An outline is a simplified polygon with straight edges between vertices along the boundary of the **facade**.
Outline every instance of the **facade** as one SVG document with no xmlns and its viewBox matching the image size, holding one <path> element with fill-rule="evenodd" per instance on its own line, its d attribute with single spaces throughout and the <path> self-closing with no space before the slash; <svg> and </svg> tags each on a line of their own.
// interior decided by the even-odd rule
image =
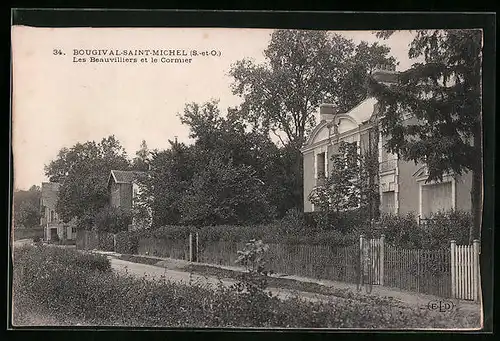
<svg viewBox="0 0 500 341">
<path fill-rule="evenodd" d="M 337 148 L 340 141 L 355 143 L 359 153 L 364 153 L 369 150 L 373 152 L 375 148 L 378 154 L 379 168 L 377 179 L 379 185 L 380 203 L 380 211 L 385 213 L 402 214 L 413 212 L 421 219 L 429 218 L 433 213 L 454 209 L 459 210 L 471 210 L 470 194 L 471 186 L 471 173 L 455 177 L 450 174 L 446 175 L 441 182 L 426 182 L 428 175 L 425 165 L 402 161 L 398 156 L 387 151 L 385 147 L 385 138 L 381 133 L 377 133 L 375 115 L 378 109 L 378 104 L 375 98 L 369 97 L 347 113 L 338 113 L 332 105 L 324 104 L 320 106 L 320 122 L 312 132 L 308 140 L 302 149 L 304 172 L 304 212 L 316 211 L 314 205 L 309 201 L 308 196 L 315 187 L 319 185 L 322 176 L 330 173 L 332 165 L 330 158 Z M 373 74 L 380 82 L 389 83 L 397 81 L 397 73 L 393 70 L 380 70 Z M 404 117 L 407 123 L 415 123 L 415 118 Z"/>
<path fill-rule="evenodd" d="M 131 211 L 138 207 L 139 201 L 140 187 L 137 181 L 139 177 L 145 174 L 144 172 L 134 171 L 111 170 L 108 180 L 108 189 L 110 201 L 110 205 L 114 207 L 120 207 L 126 210 Z M 136 228 L 141 225 L 149 226 L 149 220 L 141 221 L 134 217 L 130 228 Z"/>
<path fill-rule="evenodd" d="M 76 239 L 76 230 L 73 224 L 64 224 L 56 212 L 56 206 L 58 198 L 59 188 L 60 187 L 59 183 L 51 182 L 43 182 L 41 189 L 41 199 L 40 206 L 42 211 L 42 215 L 40 223 L 44 230 L 44 240 L 49 241 L 54 239 L 56 235 L 61 240 L 72 240 Z"/>
</svg>

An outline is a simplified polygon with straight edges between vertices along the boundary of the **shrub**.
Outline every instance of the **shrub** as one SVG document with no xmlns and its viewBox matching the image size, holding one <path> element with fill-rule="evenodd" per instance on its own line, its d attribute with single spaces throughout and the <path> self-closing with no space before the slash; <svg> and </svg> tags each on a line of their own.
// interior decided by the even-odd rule
<svg viewBox="0 0 500 341">
<path fill-rule="evenodd" d="M 320 212 L 313 212 L 303 215 L 299 212 L 290 210 L 283 219 L 268 224 L 246 225 L 229 225 L 207 226 L 199 228 L 191 226 L 166 226 L 154 229 L 141 230 L 123 234 L 123 239 L 132 238 L 131 245 L 137 245 L 139 240 L 143 238 L 165 239 L 171 241 L 187 241 L 190 233 L 198 233 L 201 245 L 217 242 L 240 243 L 253 239 L 258 239 L 269 244 L 293 244 L 343 246 L 351 245 L 358 242 L 360 233 L 370 238 L 378 238 L 383 233 L 389 243 L 399 247 L 433 249 L 449 246 L 449 241 L 455 239 L 458 244 L 468 244 L 468 233 L 471 219 L 470 213 L 456 211 L 436 214 L 428 224 L 419 226 L 417 217 L 412 212 L 401 216 L 386 214 L 382 214 L 377 222 L 372 225 L 365 219 L 357 216 L 355 211 L 345 214 L 341 218 L 332 216 L 330 221 L 336 221 L 337 228 L 322 229 L 310 223 L 314 215 Z M 127 246 L 123 247 L 127 250 L 131 248 Z M 124 243 L 117 241 L 117 245 Z"/>
<path fill-rule="evenodd" d="M 100 210 L 94 217 L 94 223 L 97 230 L 102 232 L 106 232 L 117 233 L 121 231 L 126 231 L 131 223 L 132 219 L 131 212 L 120 207 L 114 207 L 108 205 Z"/>
<path fill-rule="evenodd" d="M 111 267 L 109 260 L 103 255 L 85 253 L 71 249 L 65 249 L 41 245 L 36 247 L 25 246 L 14 250 L 14 266 L 21 265 L 19 266 L 35 267 L 39 264 L 51 263 L 55 263 L 71 267 L 81 267 L 88 270 L 110 271 Z"/>
<path fill-rule="evenodd" d="M 304 225 L 308 228 L 320 228 L 326 230 L 336 230 L 342 232 L 349 232 L 354 229 L 361 230 L 369 218 L 367 209 L 356 209 L 338 214 L 333 211 L 327 212 L 317 211 L 304 213 Z"/>
<path fill-rule="evenodd" d="M 121 231 L 116 236 L 116 252 L 124 254 L 137 254 L 138 250 L 139 242 L 139 235 L 135 232 Z"/>
<path fill-rule="evenodd" d="M 108 251 L 115 251 L 114 248 L 114 237 L 113 233 L 107 232 L 103 232 L 105 233 L 98 233 L 98 240 L 97 247 L 99 250 Z"/>
<path fill-rule="evenodd" d="M 317 245 L 342 246 L 348 246 L 357 243 L 359 240 L 359 232 L 355 230 L 349 233 L 345 233 L 345 234 L 335 230 L 331 231 L 326 231 L 319 229 L 312 229 L 302 234 L 296 235 L 292 235 L 288 236 L 283 240 L 285 244 L 294 244 Z"/>
<path fill-rule="evenodd" d="M 278 221 L 272 224 L 248 226 L 227 225 L 213 226 L 208 226 L 201 228 L 196 228 L 188 226 L 166 226 L 161 228 L 124 233 L 123 238 L 131 238 L 135 240 L 131 243 L 137 244 L 139 239 L 144 239 L 148 238 L 161 239 L 172 241 L 186 241 L 189 237 L 189 233 L 198 233 L 200 244 L 207 244 L 217 242 L 240 243 L 245 242 L 251 239 L 259 239 L 266 243 L 275 244 L 296 244 L 319 245 L 349 245 L 359 240 L 359 231 L 355 229 L 353 231 L 344 234 L 336 230 L 324 230 L 317 228 L 308 228 L 299 224 L 295 226 L 288 222 Z M 123 241 L 117 241 L 117 245 L 125 242 Z"/>
<path fill-rule="evenodd" d="M 425 244 L 429 245 L 429 248 L 437 248 L 446 241 L 447 246 L 451 240 L 455 240 L 459 244 L 469 244 L 469 230 L 472 223 L 472 216 L 470 212 L 456 211 L 450 211 L 448 212 L 440 212 L 432 216 L 430 221 L 425 225 L 423 227 L 423 236 Z"/>
<path fill-rule="evenodd" d="M 377 236 L 384 233 L 388 242 L 401 247 L 409 248 L 436 249 L 449 247 L 450 240 L 456 240 L 458 244 L 468 244 L 469 232 L 469 228 L 472 222 L 471 214 L 469 212 L 455 211 L 436 213 L 432 216 L 428 223 L 419 225 L 416 215 L 412 213 L 402 216 L 391 215 L 383 214 L 378 224 L 381 228 L 377 230 Z"/>
<path fill-rule="evenodd" d="M 303 212 L 297 209 L 291 209 L 286 212 L 283 218 L 279 221 L 279 225 L 281 232 L 286 234 L 289 233 L 293 233 L 299 231 L 303 229 L 305 224 L 305 217 Z"/>
<path fill-rule="evenodd" d="M 377 230 L 379 234 L 385 234 L 387 241 L 391 244 L 407 248 L 421 248 L 423 243 L 422 234 L 422 229 L 418 226 L 417 218 L 413 213 L 409 213 L 406 215 L 402 216 L 387 214 L 382 214 L 380 219 L 377 223 L 381 228 Z"/>
<path fill-rule="evenodd" d="M 166 226 L 155 229 L 148 230 L 138 231 L 138 235 L 156 238 L 160 238 L 173 239 L 175 240 L 188 238 L 190 233 L 194 233 L 200 230 L 192 226 Z"/>
<path fill-rule="evenodd" d="M 236 284 L 234 287 L 238 292 L 247 292 L 251 295 L 256 296 L 254 295 L 266 294 L 262 291 L 267 287 L 267 277 L 271 272 L 265 269 L 266 261 L 265 259 L 269 246 L 260 240 L 253 239 L 246 243 L 244 249 L 238 251 L 238 257 L 236 262 L 246 267 L 247 272 L 243 273 L 241 278 L 242 282 Z"/>
</svg>

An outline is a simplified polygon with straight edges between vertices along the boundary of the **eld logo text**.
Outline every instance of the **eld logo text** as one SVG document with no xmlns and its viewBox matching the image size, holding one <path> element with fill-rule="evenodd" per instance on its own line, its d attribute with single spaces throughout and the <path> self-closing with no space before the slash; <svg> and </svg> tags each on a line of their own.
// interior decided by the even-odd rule
<svg viewBox="0 0 500 341">
<path fill-rule="evenodd" d="M 443 312 L 449 311 L 453 309 L 455 307 L 454 306 L 453 302 L 449 301 L 430 301 L 427 306 L 429 310 Z"/>
</svg>

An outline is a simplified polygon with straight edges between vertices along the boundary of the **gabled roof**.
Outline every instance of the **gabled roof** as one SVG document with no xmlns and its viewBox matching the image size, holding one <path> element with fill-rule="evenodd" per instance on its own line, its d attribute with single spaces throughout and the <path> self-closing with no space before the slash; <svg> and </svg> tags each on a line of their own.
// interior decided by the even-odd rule
<svg viewBox="0 0 500 341">
<path fill-rule="evenodd" d="M 111 178 L 116 183 L 131 183 L 135 181 L 138 177 L 144 174 L 145 174 L 145 172 L 137 171 L 131 171 L 115 170 L 111 170 L 108 180 L 108 185 Z"/>
<path fill-rule="evenodd" d="M 333 121 L 322 121 L 314 128 L 306 142 L 303 147 L 304 148 L 312 144 L 317 136 L 323 128 L 339 124 L 340 120 L 344 119 L 351 122 L 354 126 L 359 126 L 368 121 L 372 116 L 375 112 L 376 106 L 378 102 L 375 97 L 368 97 L 361 102 L 346 113 L 338 113 L 334 115 Z"/>
<path fill-rule="evenodd" d="M 418 179 L 419 178 L 427 178 L 429 177 L 429 173 L 428 168 L 426 165 L 422 165 L 412 176 Z M 454 175 L 453 171 L 446 171 L 444 172 L 443 173 L 443 177 L 450 176 L 454 176 Z"/>
<path fill-rule="evenodd" d="M 413 175 L 413 177 L 419 178 L 421 177 L 428 176 L 428 171 L 427 166 L 423 165 L 425 166 L 421 166 Z"/>
</svg>

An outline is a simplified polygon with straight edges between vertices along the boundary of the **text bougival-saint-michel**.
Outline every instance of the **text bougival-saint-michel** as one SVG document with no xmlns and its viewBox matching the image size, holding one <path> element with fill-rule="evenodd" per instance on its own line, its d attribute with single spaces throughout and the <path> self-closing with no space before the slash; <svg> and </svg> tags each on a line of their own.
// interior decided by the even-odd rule
<svg viewBox="0 0 500 341">
<path fill-rule="evenodd" d="M 117 49 L 73 49 L 73 55 L 76 56 L 188 56 L 187 50 L 183 49 L 141 49 L 129 50 L 125 49 L 121 50 Z"/>
</svg>

